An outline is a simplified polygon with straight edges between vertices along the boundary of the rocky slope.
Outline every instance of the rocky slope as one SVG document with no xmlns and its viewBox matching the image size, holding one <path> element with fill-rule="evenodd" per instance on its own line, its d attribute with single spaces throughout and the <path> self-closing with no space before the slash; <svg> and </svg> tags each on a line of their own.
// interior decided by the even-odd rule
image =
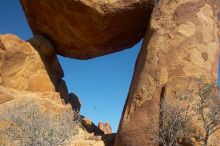
<svg viewBox="0 0 220 146">
<path fill-rule="evenodd" d="M 70 111 L 74 111 L 73 113 L 78 115 L 80 111 L 80 102 L 77 96 L 72 93 L 68 94 L 68 92 L 65 83 L 61 78 L 63 77 L 63 73 L 53 49 L 53 47 L 48 40 L 41 36 L 37 36 L 26 42 L 11 34 L 4 35 L 0 35 L 0 146 L 2 143 L 2 136 L 4 141 L 7 141 L 4 145 L 18 145 L 17 140 L 13 141 L 7 138 L 1 131 L 13 124 L 13 119 L 17 121 L 12 115 L 12 122 L 6 113 L 11 115 L 16 114 L 15 117 L 20 116 L 33 116 L 20 113 L 28 106 L 33 107 L 29 104 L 37 105 L 41 110 L 36 113 L 33 113 L 35 109 L 26 109 L 25 111 L 29 112 L 34 115 L 39 114 L 38 112 L 42 112 L 42 118 L 43 116 L 55 118 L 64 112 L 72 113 Z M 67 144 L 71 146 L 101 146 L 110 145 L 111 139 L 111 133 L 105 123 L 101 124 L 102 131 L 91 122 L 88 123 L 85 123 L 78 127 L 78 132 Z M 85 120 L 80 116 L 78 123 Z M 19 126 L 12 131 L 17 131 L 21 130 Z M 106 128 L 107 130 L 107 135 L 103 135 Z M 4 115 L 9 119 L 5 120 Z M 10 110 L 10 114 L 6 112 Z M 43 123 L 47 121 L 39 121 Z M 65 124 L 61 127 L 65 128 Z M 87 128 L 90 128 L 90 132 Z"/>
</svg>

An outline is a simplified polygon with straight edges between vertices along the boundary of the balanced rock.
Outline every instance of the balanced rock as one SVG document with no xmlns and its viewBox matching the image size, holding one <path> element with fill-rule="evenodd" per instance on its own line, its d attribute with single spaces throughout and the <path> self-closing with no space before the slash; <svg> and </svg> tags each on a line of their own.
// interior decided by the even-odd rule
<svg viewBox="0 0 220 146">
<path fill-rule="evenodd" d="M 34 34 L 40 34 L 46 36 L 55 46 L 57 53 L 64 56 L 81 59 L 87 59 L 115 52 L 131 47 L 139 41 L 143 36 L 151 14 L 152 6 L 152 0 L 113 0 L 109 1 L 103 0 L 61 0 L 63 1 L 57 0 L 20 0 L 30 26 Z"/>
<path fill-rule="evenodd" d="M 219 8 L 215 1 L 209 0 L 204 1 L 200 0 L 180 0 L 176 1 L 164 0 L 160 0 L 159 4 L 154 10 L 150 24 L 146 34 L 144 42 L 140 53 L 138 57 L 133 78 L 130 89 L 124 109 L 117 135 L 115 146 L 155 146 L 154 135 L 151 130 L 158 131 L 158 126 L 151 127 L 152 123 L 158 124 L 159 118 L 158 114 L 159 110 L 160 100 L 165 99 L 183 94 L 189 84 L 195 80 L 204 76 L 208 80 L 212 79 L 217 80 L 218 76 L 219 41 L 219 34 L 218 20 L 216 12 L 216 8 Z M 218 132 L 215 136 L 216 144 L 220 144 L 219 139 Z"/>
</svg>

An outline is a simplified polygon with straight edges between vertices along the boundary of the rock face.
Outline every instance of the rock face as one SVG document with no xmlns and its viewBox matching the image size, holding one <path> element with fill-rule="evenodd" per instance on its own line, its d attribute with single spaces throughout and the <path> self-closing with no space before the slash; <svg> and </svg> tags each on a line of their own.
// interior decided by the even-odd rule
<svg viewBox="0 0 220 146">
<path fill-rule="evenodd" d="M 32 101 L 39 105 L 41 105 L 44 107 L 41 109 L 51 113 L 59 113 L 63 109 L 68 108 L 66 109 L 71 109 L 70 107 L 64 106 L 60 99 L 60 96 L 58 92 L 53 92 L 49 91 L 45 92 L 39 92 L 21 91 L 14 89 L 10 88 L 6 88 L 1 85 L 0 86 L 0 113 L 4 108 L 4 106 L 13 108 L 13 105 L 17 104 L 18 105 L 22 105 L 29 102 L 30 101 Z M 4 98 L 8 99 L 4 101 L 3 100 Z"/>
<path fill-rule="evenodd" d="M 61 67 L 55 53 L 54 48 L 51 43 L 42 36 L 38 36 L 30 40 L 30 43 L 21 40 L 17 37 L 8 33 L 7 35 L 0 35 L 0 85 L 4 86 L 4 87 L 16 89 L 22 91 L 32 91 L 45 92 L 49 91 L 53 92 L 57 91 L 61 93 L 61 98 L 68 98 L 68 93 L 65 82 L 62 79 L 63 75 L 64 75 Z"/>
<path fill-rule="evenodd" d="M 104 132 L 104 134 L 111 134 L 112 132 L 111 126 L 107 123 L 99 122 L 98 124 L 98 128 Z"/>
<path fill-rule="evenodd" d="M 71 105 L 73 110 L 78 113 L 80 112 L 81 104 L 79 99 L 75 94 L 71 93 L 68 95 L 68 99 L 66 100 L 66 104 L 70 104 Z"/>
<path fill-rule="evenodd" d="M 1 65 L 1 69 L 0 67 L 1 74 L 0 79 L 1 77 L 1 85 L 6 87 L 9 88 L 13 88 L 18 90 L 35 91 L 55 91 L 55 88 L 51 81 L 49 76 L 48 75 L 45 67 L 38 53 L 33 49 L 31 45 L 21 40 L 15 36 L 13 35 L 0 35 L 0 40 L 1 44 L 0 49 L 1 61 L 0 59 Z"/>
<path fill-rule="evenodd" d="M 53 91 L 56 91 L 60 93 L 61 96 L 65 101 L 68 97 L 68 90 L 65 81 L 61 79 L 64 77 L 64 74 L 61 66 L 56 55 L 56 53 L 54 47 L 51 43 L 51 42 L 46 39 L 45 37 L 38 35 L 36 35 L 36 36 L 29 40 L 27 41 L 29 42 L 31 46 L 33 46 L 36 51 L 40 56 L 40 60 L 45 67 L 46 72 L 47 74 L 50 78 L 51 82 L 54 86 L 55 90 Z M 35 83 L 40 85 L 40 80 L 37 80 L 39 81 Z M 38 68 L 34 68 L 37 70 L 38 70 Z"/>
<path fill-rule="evenodd" d="M 205 1 L 191 0 L 180 0 L 176 1 L 166 0 L 160 0 L 159 5 L 154 10 L 150 24 L 145 36 L 144 44 L 143 45 L 136 64 L 135 71 L 128 96 L 124 109 L 117 136 L 115 146 L 153 146 L 152 135 L 148 129 L 156 129 L 159 127 L 149 127 L 152 122 L 157 123 L 159 118 L 153 114 L 158 112 L 160 99 L 163 98 L 165 99 L 171 97 L 181 95 L 186 89 L 188 84 L 195 79 L 203 76 L 208 79 L 212 79 L 217 80 L 218 72 L 219 39 L 218 33 L 219 31 L 216 10 L 217 5 L 215 1 L 209 0 Z"/>
<path fill-rule="evenodd" d="M 151 0 L 113 0 L 109 1 L 97 0 L 71 0 L 73 1 L 65 0 L 53 0 L 55 1 L 47 0 L 20 0 L 30 26 L 34 34 L 40 34 L 46 36 L 55 46 L 57 53 L 64 56 L 81 59 L 87 59 L 111 53 L 131 47 L 143 37 L 151 12 L 152 6 Z"/>
<path fill-rule="evenodd" d="M 63 76 L 63 72 L 61 68 L 52 45 L 48 40 L 41 36 L 36 36 L 27 42 L 22 41 L 17 37 L 8 33 L 7 35 L 0 35 L 0 114 L 0 146 L 3 139 L 6 145 L 19 145 L 17 139 L 11 139 L 7 137 L 3 131 L 15 122 L 13 118 L 5 119 L 4 116 L 8 117 L 7 111 L 11 114 L 16 114 L 16 116 L 31 116 L 31 118 L 35 117 L 39 111 L 42 112 L 40 116 L 46 116 L 55 118 L 61 115 L 65 111 L 74 115 L 78 115 L 80 111 L 80 102 L 77 96 L 71 92 L 68 96 L 68 93 L 65 82 L 61 79 Z M 83 119 L 82 124 L 85 128 L 79 126 L 76 130 L 77 134 L 71 137 L 67 144 L 70 146 L 113 146 L 115 136 L 110 133 L 107 135 L 89 120 Z M 26 111 L 35 114 L 31 115 L 27 115 L 19 111 L 22 107 Z M 14 126 L 14 131 L 18 131 L 22 128 L 18 126 Z M 31 109 L 29 106 L 33 107 L 38 106 L 39 110 L 35 113 L 37 109 Z M 64 105 L 64 100 L 65 102 L 68 105 Z M 76 112 L 68 112 L 73 110 Z M 20 142 L 22 142 L 22 138 Z"/>
<path fill-rule="evenodd" d="M 52 111 L 59 111 L 59 107 L 65 107 L 60 97 L 64 98 L 68 98 L 68 92 L 66 88 L 65 83 L 61 78 L 63 77 L 63 72 L 57 59 L 52 45 L 45 38 L 40 36 L 36 37 L 31 40 L 32 44 L 23 41 L 16 36 L 9 34 L 4 35 L 0 35 L 0 104 L 11 101 L 22 102 L 20 101 L 26 102 L 24 98 L 29 98 L 35 100 L 39 99 L 40 100 L 35 102 L 40 103 L 45 106 Z M 67 94 L 67 96 L 63 95 Z"/>
</svg>

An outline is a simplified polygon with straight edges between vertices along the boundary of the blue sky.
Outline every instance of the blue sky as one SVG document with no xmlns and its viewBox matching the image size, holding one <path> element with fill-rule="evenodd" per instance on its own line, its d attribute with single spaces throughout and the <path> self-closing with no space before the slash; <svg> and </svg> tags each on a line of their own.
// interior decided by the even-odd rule
<svg viewBox="0 0 220 146">
<path fill-rule="evenodd" d="M 74 93 L 79 96 L 82 104 L 81 114 L 93 120 L 96 124 L 100 121 L 107 122 L 111 125 L 114 132 L 116 132 L 121 115 L 124 104 L 128 91 L 133 72 L 135 61 L 141 45 L 139 42 L 135 47 L 121 52 L 108 55 L 85 61 L 66 58 L 59 56 L 59 59 L 65 74 L 64 80 L 66 81 L 69 91 Z M 21 39 L 26 40 L 32 37 L 32 34 L 26 20 L 21 7 L 18 0 L 0 0 L 0 34 L 11 33 L 16 35 L 20 37 Z"/>
</svg>

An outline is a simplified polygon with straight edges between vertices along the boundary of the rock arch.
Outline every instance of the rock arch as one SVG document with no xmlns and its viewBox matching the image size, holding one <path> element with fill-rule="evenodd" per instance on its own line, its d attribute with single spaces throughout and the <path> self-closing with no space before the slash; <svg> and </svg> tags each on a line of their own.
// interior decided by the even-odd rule
<svg viewBox="0 0 220 146">
<path fill-rule="evenodd" d="M 115 1 L 103 3 L 102 1 L 59 1 L 54 1 L 50 3 L 46 0 L 36 1 L 21 0 L 22 4 L 30 26 L 35 34 L 41 34 L 46 36 L 55 46 L 55 52 L 67 56 L 83 59 L 87 59 L 107 54 L 124 49 L 133 44 L 142 37 L 149 21 L 150 21 L 145 36 L 145 40 L 138 58 L 133 79 L 125 106 L 115 144 L 115 146 L 151 146 L 155 145 L 152 141 L 152 136 L 147 130 L 150 124 L 149 117 L 154 116 L 153 113 L 159 111 L 160 96 L 163 88 L 164 97 L 172 96 L 173 93 L 180 94 L 188 82 L 202 75 L 206 76 L 207 79 L 212 78 L 217 79 L 219 42 L 219 22 L 218 13 L 220 5 L 220 1 L 210 0 L 203 1 L 191 0 L 181 1 L 161 0 L 154 10 L 150 19 L 150 17 L 153 7 L 149 0 L 139 0 L 135 1 L 129 0 Z M 94 32 L 89 33 L 91 30 L 88 25 L 88 21 L 92 23 Z M 85 18 L 78 22 L 73 20 L 80 17 Z M 63 11 L 55 11 L 61 7 L 67 8 Z M 72 17 L 72 12 L 67 10 L 74 10 L 76 16 Z M 155 123 L 158 123 L 158 117 L 154 117 Z M 29 41 L 35 46 L 35 40 Z M 59 71 L 59 80 L 62 75 Z M 68 91 L 64 91 L 67 97 Z M 50 21 L 52 16 L 56 17 Z M 115 22 L 112 18 L 117 18 Z M 102 39 L 97 41 L 97 37 Z M 45 12 L 49 12 L 47 16 Z M 87 32 L 90 35 L 86 36 Z M 62 91 L 57 88 L 57 91 Z M 152 127 L 157 129 L 159 127 Z M 41 12 L 38 11 L 42 8 Z M 46 53 L 50 54 L 50 51 Z M 66 86 L 61 84 L 60 86 Z"/>
</svg>

